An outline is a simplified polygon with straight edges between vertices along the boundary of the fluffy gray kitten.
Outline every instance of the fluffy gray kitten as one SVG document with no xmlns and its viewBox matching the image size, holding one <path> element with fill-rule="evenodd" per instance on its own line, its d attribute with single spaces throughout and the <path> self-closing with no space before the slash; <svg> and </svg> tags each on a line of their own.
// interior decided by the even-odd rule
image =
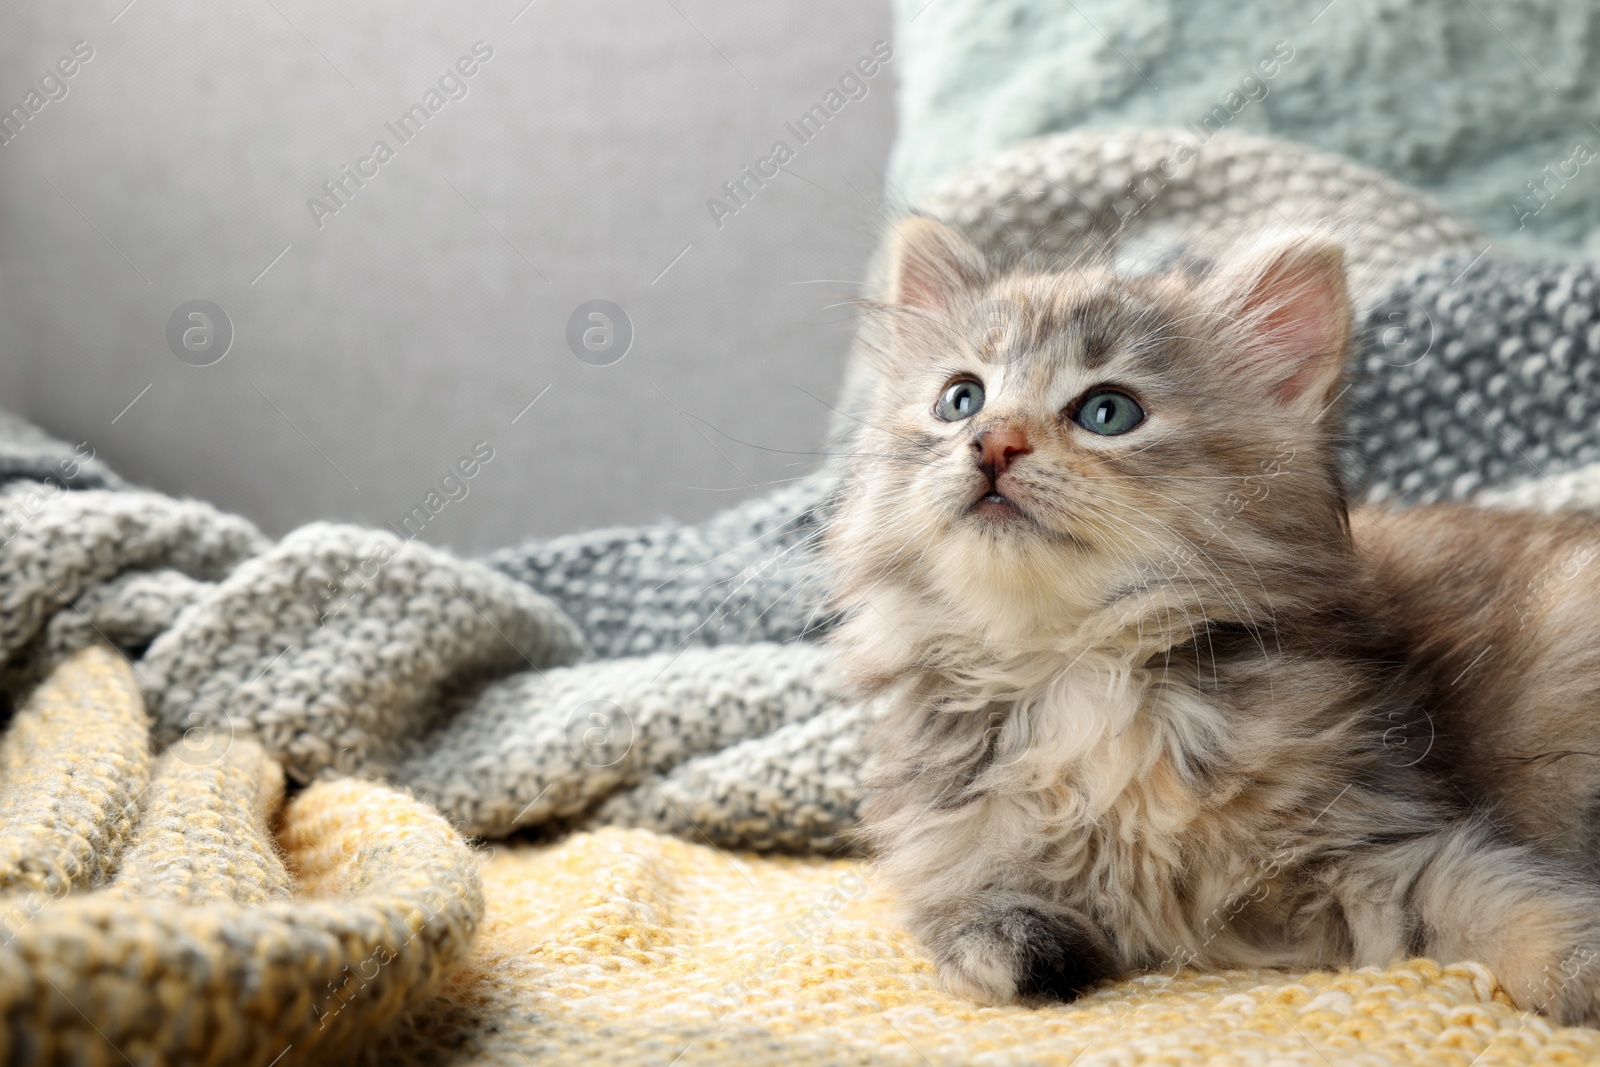
<svg viewBox="0 0 1600 1067">
<path fill-rule="evenodd" d="M 888 706 L 870 735 L 874 768 L 863 818 L 871 847 L 950 991 L 992 1004 L 1032 995 L 1070 997 L 1099 980 L 1157 968 L 1376 965 L 1406 954 L 1487 962 L 1515 1002 L 1569 1022 L 1600 1023 L 1600 895 L 1595 868 L 1600 780 L 1600 596 L 1590 565 L 1600 541 L 1588 521 L 1443 508 L 1349 514 L 1336 462 L 1338 410 L 1351 316 L 1337 246 L 1304 237 L 1245 250 L 1211 267 L 1129 277 L 1091 267 L 1055 273 L 993 266 L 952 228 L 917 216 L 899 224 L 891 242 L 887 291 L 867 329 L 877 378 L 825 543 L 844 620 L 833 641 L 852 685 Z"/>
</svg>

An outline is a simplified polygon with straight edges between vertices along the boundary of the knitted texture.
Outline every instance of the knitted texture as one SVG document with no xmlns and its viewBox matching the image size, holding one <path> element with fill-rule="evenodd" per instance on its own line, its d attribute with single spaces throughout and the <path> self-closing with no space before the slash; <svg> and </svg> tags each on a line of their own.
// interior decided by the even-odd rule
<svg viewBox="0 0 1600 1067">
<path fill-rule="evenodd" d="M 1371 498 L 1410 503 L 1480 496 L 1480 503 L 1521 503 L 1525 506 L 1600 506 L 1600 377 L 1600 286 L 1594 266 L 1576 263 L 1535 264 L 1460 255 L 1433 261 L 1409 274 L 1366 316 L 1365 336 L 1347 403 L 1347 435 L 1351 445 L 1349 475 Z"/>
<path fill-rule="evenodd" d="M 53 898 L 73 889 L 107 883 L 137 816 L 136 802 L 149 785 L 148 718 L 124 671 L 108 665 L 104 653 L 85 652 L 85 669 L 63 671 L 14 714 L 0 744 L 0 892 L 27 891 Z"/>
<path fill-rule="evenodd" d="M 602 658 L 647 654 L 698 645 L 794 640 L 820 630 L 826 621 L 819 613 L 814 578 L 806 553 L 820 530 L 826 496 L 835 481 L 827 472 L 812 475 L 724 513 L 699 526 L 668 524 L 574 535 L 494 553 L 484 562 L 540 589 L 578 624 L 593 650 Z"/>
<path fill-rule="evenodd" d="M 1488 242 L 1430 200 L 1348 159 L 1284 141 L 1225 132 L 1200 146 L 1187 131 L 1176 129 L 1078 130 L 1042 138 L 1002 151 L 937 183 L 919 202 L 918 209 L 957 226 L 990 256 L 1006 256 L 1023 249 L 1046 261 L 1066 262 L 1109 244 L 1175 246 L 1202 253 L 1267 232 L 1320 232 L 1336 237 L 1345 251 L 1347 272 L 1357 304 L 1366 304 L 1407 268 L 1425 258 L 1451 252 L 1478 253 Z"/>
<path fill-rule="evenodd" d="M 428 546 L 357 528 L 315 523 L 269 547 L 246 523 L 202 505 L 142 492 L 86 491 L 52 496 L 0 549 L 0 599 L 20 606 L 0 629 L 0 653 L 12 653 L 12 678 L 28 679 L 74 648 L 109 639 L 133 657 L 159 740 L 196 746 L 193 759 L 221 758 L 235 736 L 255 736 L 301 783 L 331 772 L 383 776 L 426 795 L 469 832 L 492 835 L 577 814 L 620 788 L 649 794 L 613 813 L 686 826 L 676 809 L 662 809 L 656 777 L 676 769 L 680 785 L 695 761 L 810 719 L 840 701 L 826 680 L 821 652 L 768 642 L 713 645 L 730 634 L 799 635 L 809 623 L 794 592 L 813 574 L 809 561 L 773 569 L 783 581 L 762 579 L 767 560 L 783 561 L 810 534 L 803 516 L 773 523 L 771 502 L 721 519 L 721 531 L 747 552 L 735 561 L 692 534 L 651 550 L 672 569 L 624 622 L 599 636 L 614 646 L 660 614 L 679 621 L 679 651 L 572 667 L 586 652 L 573 622 L 528 584 Z M 860 762 L 853 750 L 836 745 L 819 754 L 828 789 L 808 781 L 783 794 L 764 792 L 759 816 L 689 802 L 721 843 L 835 848 L 855 803 L 838 785 Z M 590 574 L 585 584 L 600 591 L 592 618 L 615 618 L 614 587 Z M 570 553 L 557 546 L 550 559 L 583 560 L 606 572 L 610 564 L 580 546 Z M 690 612 L 704 602 L 723 614 L 721 625 L 690 625 Z M 16 483 L 0 491 L 0 510 L 28 497 L 31 487 Z M 800 503 L 819 499 L 815 482 L 783 499 Z M 691 549 L 719 559 L 692 576 Z M 70 535 L 72 552 L 52 552 L 51 546 Z M 219 560 L 238 563 L 219 580 Z M 636 569 L 624 581 L 646 581 Z"/>
<path fill-rule="evenodd" d="M 176 743 L 157 759 L 150 784 L 141 792 L 137 814 L 138 838 L 119 858 L 114 891 L 186 903 L 230 900 L 244 905 L 289 897 L 292 880 L 267 830 L 285 795 L 282 767 L 254 742 L 231 745 L 214 760 L 208 744 L 193 744 L 192 740 Z"/>
<path fill-rule="evenodd" d="M 1423 959 L 1340 973 L 1233 972 L 1156 974 L 1102 986 L 1070 1005 L 982 1008 L 940 992 L 931 961 L 894 918 L 893 901 L 862 862 L 737 856 L 635 829 L 575 834 L 550 847 L 501 847 L 484 870 L 487 911 L 479 945 L 440 994 L 368 1050 L 361 1064 L 591 1065 L 739 1064 L 744 1067 L 860 1064 L 951 1065 L 1152 1065 L 1267 1064 L 1294 1067 L 1391 1067 L 1593 1063 L 1600 1059 L 1600 1031 L 1557 1027 L 1513 1007 L 1487 969 L 1472 963 L 1442 967 Z"/>
<path fill-rule="evenodd" d="M 466 954 L 483 911 L 477 859 L 444 820 L 411 798 L 377 784 L 349 780 L 318 783 L 282 809 L 277 839 L 270 828 L 282 801 L 282 772 L 255 742 L 237 738 L 223 755 L 201 755 L 179 743 L 151 762 L 145 718 L 133 672 L 119 655 L 93 646 L 63 661 L 19 709 L 0 744 L 7 788 L 0 795 L 0 928 L 0 1061 L 19 1064 L 197 1063 L 266 1065 L 348 1057 L 370 1032 L 426 1002 L 447 970 Z"/>
</svg>

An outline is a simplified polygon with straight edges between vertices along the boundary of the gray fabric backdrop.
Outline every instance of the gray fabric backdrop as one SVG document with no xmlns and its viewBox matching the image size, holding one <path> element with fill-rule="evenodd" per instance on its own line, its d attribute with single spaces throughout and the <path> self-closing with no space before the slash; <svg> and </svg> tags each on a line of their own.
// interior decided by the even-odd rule
<svg viewBox="0 0 1600 1067">
<path fill-rule="evenodd" d="M 317 4 L 304 0 L 208 4 L 187 0 L 97 0 L 68 9 L 34 0 L 0 14 L 0 117 L 22 107 L 0 134 L 0 403 L 95 451 L 131 480 L 239 512 L 275 534 L 316 518 L 395 524 L 436 490 L 445 503 L 420 537 L 470 552 L 606 523 L 699 517 L 813 468 L 847 345 L 849 312 L 834 306 L 861 276 L 876 235 L 892 125 L 895 61 L 855 66 L 890 34 L 888 4 L 834 0 L 737 5 L 700 0 L 504 0 L 472 6 L 435 2 Z M 568 318 L 592 298 L 623 307 L 635 334 L 621 362 L 593 367 L 568 350 Z M 168 319 L 193 299 L 217 304 L 233 324 L 231 348 L 209 367 L 222 331 L 192 333 L 188 363 L 169 350 Z M 792 153 L 774 179 L 747 180 L 781 139 Z M 419 131 L 390 129 L 416 103 L 434 107 Z M 818 103 L 827 110 L 820 131 L 788 129 Z M 747 194 L 741 207 L 722 188 L 740 178 Z M 321 188 L 342 178 L 342 205 Z M 340 168 L 368 174 L 358 187 Z"/>
</svg>

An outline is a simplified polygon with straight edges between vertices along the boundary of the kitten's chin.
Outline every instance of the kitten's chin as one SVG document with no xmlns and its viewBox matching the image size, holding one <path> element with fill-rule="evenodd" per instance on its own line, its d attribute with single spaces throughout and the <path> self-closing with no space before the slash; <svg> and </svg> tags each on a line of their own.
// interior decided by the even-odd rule
<svg viewBox="0 0 1600 1067">
<path fill-rule="evenodd" d="M 946 536 L 939 538 L 920 559 L 928 586 L 935 590 L 973 637 L 1013 647 L 1041 641 L 1048 643 L 1072 631 L 1099 606 L 1098 590 L 1105 588 L 1112 577 L 1106 573 L 1107 563 L 1097 554 L 1079 550 L 1028 517 L 969 514 Z"/>
</svg>

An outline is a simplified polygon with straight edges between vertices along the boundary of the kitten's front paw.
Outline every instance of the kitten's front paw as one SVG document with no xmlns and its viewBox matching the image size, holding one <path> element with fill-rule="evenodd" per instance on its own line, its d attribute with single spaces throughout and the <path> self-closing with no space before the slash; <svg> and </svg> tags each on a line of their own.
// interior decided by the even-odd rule
<svg viewBox="0 0 1600 1067">
<path fill-rule="evenodd" d="M 1013 969 L 1010 962 L 1000 957 L 991 944 L 981 943 L 974 939 L 964 939 L 949 952 L 940 955 L 937 961 L 941 987 L 950 995 L 985 1005 L 993 1006 L 1011 1003 L 1017 999 L 1018 991 Z"/>
<path fill-rule="evenodd" d="M 1117 970 L 1110 945 L 1086 918 L 1069 909 L 1013 894 L 1002 894 L 967 905 L 932 938 L 942 983 L 951 994 L 989 1005 L 1009 1003 L 1023 996 L 1041 996 L 1068 1001 Z"/>
</svg>

